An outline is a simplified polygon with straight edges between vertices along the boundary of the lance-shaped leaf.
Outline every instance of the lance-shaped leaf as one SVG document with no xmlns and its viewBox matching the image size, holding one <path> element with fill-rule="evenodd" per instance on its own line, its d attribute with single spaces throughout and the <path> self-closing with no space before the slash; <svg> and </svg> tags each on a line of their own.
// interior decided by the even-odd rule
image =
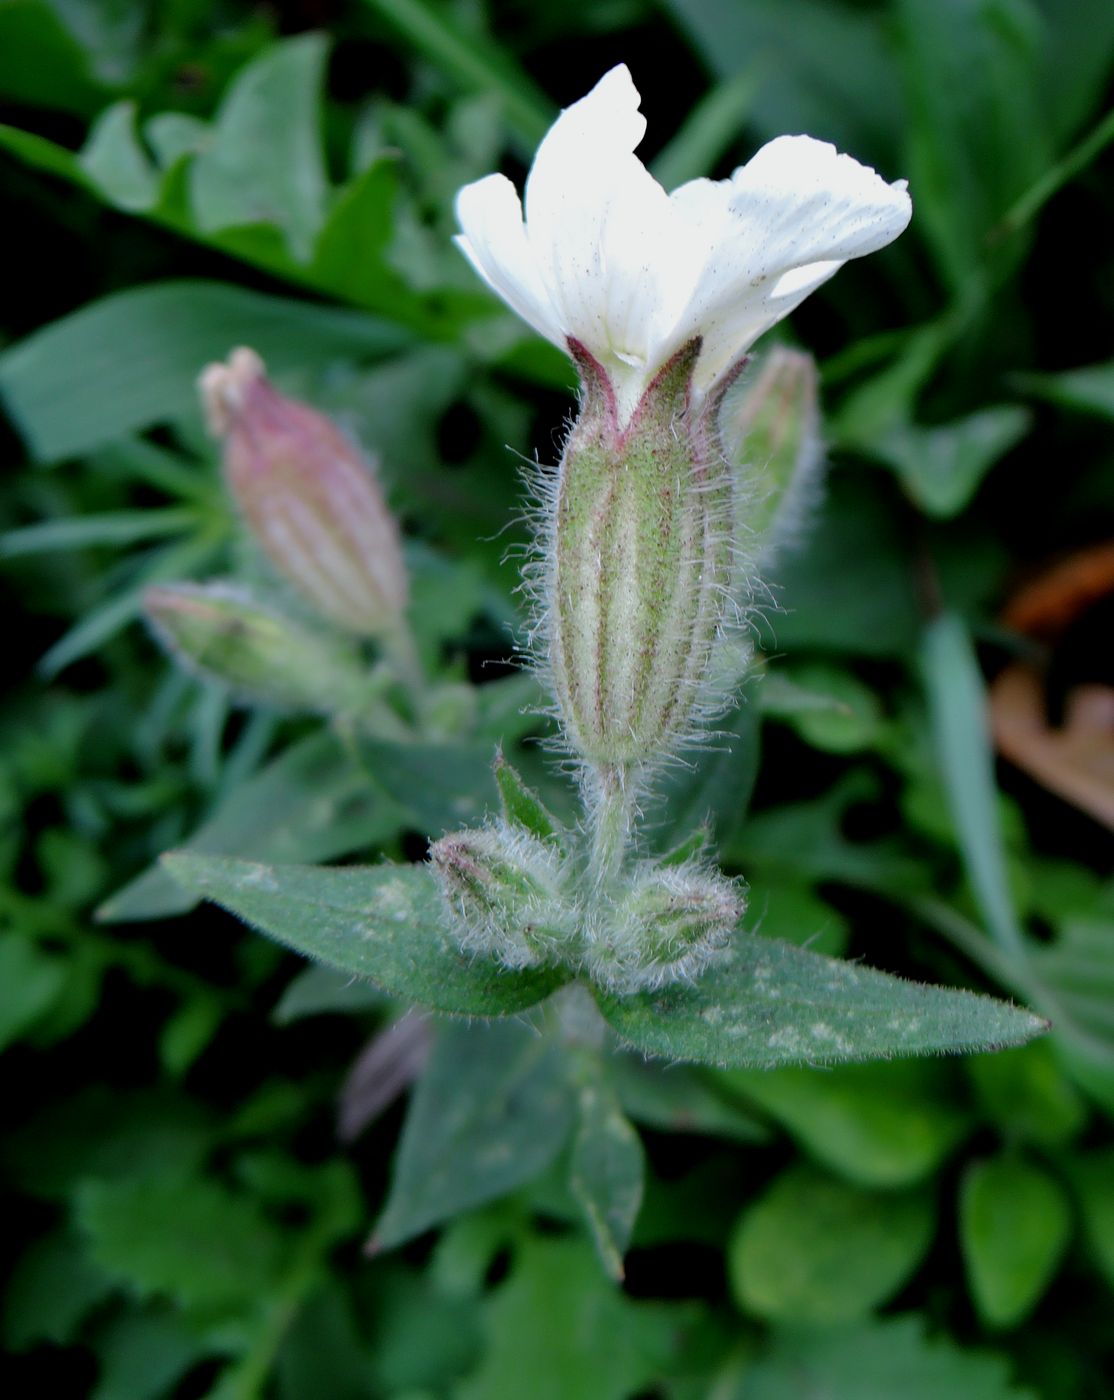
<svg viewBox="0 0 1114 1400">
<path fill-rule="evenodd" d="M 639 1135 L 623 1111 L 611 1085 L 597 1072 L 580 1085 L 578 1096 L 578 1126 L 573 1142 L 569 1180 L 570 1190 L 583 1211 L 601 1259 L 609 1275 L 618 1280 L 624 1278 L 623 1257 L 641 1206 L 643 1192 L 644 1156 Z"/>
<path fill-rule="evenodd" d="M 1023 1043 L 1048 1028 L 1047 1022 L 1023 1009 L 970 992 L 923 985 L 739 931 L 730 950 L 696 982 L 623 997 L 597 992 L 602 1013 L 621 1036 L 645 1054 L 736 1067 L 770 1067 L 787 1064 L 861 1061 L 930 1053 L 955 1053 Z"/>
<path fill-rule="evenodd" d="M 371 1240 L 372 1248 L 392 1248 L 457 1214 L 503 1195 L 537 1175 L 557 1154 L 568 1136 L 572 1114 L 572 1095 L 565 1060 L 556 1041 L 519 1022 L 508 1020 L 483 1024 L 448 1024 L 441 1026 L 433 1053 L 411 1101 L 394 1168 L 390 1193 Z"/>
<path fill-rule="evenodd" d="M 228 909 L 268 936 L 303 954 L 355 977 L 365 977 L 393 995 L 436 1010 L 463 1015 L 504 1016 L 539 1002 L 566 978 L 551 968 L 511 972 L 494 963 L 463 953 L 446 926 L 441 897 L 426 867 L 384 865 L 373 867 L 330 868 L 295 865 L 274 865 L 181 852 L 164 857 L 165 867 L 177 881 Z"/>
</svg>

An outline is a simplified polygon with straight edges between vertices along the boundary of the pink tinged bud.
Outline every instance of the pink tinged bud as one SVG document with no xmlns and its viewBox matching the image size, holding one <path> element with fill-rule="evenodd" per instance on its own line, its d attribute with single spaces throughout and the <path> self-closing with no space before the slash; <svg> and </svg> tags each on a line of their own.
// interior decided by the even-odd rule
<svg viewBox="0 0 1114 1400">
<path fill-rule="evenodd" d="M 555 846 L 505 823 L 448 834 L 431 845 L 430 859 L 458 939 L 463 947 L 487 955 L 509 967 L 518 968 L 551 962 L 576 936 L 576 917 L 562 890 L 564 874 L 561 857 Z"/>
<path fill-rule="evenodd" d="M 284 709 L 331 713 L 363 713 L 375 699 L 374 685 L 345 642 L 313 632 L 256 600 L 236 585 L 219 582 L 199 585 L 184 583 L 150 587 L 144 595 L 143 608 L 160 641 L 183 666 L 227 684 L 247 701 L 274 705 Z"/>
<path fill-rule="evenodd" d="M 670 867 L 647 865 L 642 868 L 589 949 L 592 977 L 613 991 L 623 993 L 696 977 L 727 943 L 746 910 L 743 886 L 696 861 Z"/>
<path fill-rule="evenodd" d="M 673 357 L 648 388 L 626 426 L 621 425 L 611 384 L 596 360 L 574 344 L 582 378 L 581 413 L 568 438 L 559 471 L 545 544 L 548 561 L 542 630 L 566 736 L 571 747 L 597 769 L 636 768 L 653 762 L 688 737 L 706 694 L 709 662 L 729 604 L 734 573 L 732 473 L 720 447 L 716 423 L 721 401 L 718 393 L 694 404 L 692 377 L 702 346 L 697 337 Z"/>
<path fill-rule="evenodd" d="M 306 405 L 281 395 L 266 378 L 263 362 L 254 351 L 243 347 L 233 352 L 227 363 L 209 365 L 198 382 L 211 432 L 224 441 L 224 472 L 231 492 L 251 532 L 272 565 L 330 622 L 356 635 L 375 636 L 396 631 L 407 604 L 408 586 L 397 524 L 388 509 L 371 464 L 330 420 Z"/>
<path fill-rule="evenodd" d="M 823 466 L 817 370 L 812 356 L 779 345 L 765 355 L 759 372 L 732 404 L 722 425 L 728 457 L 738 466 L 742 482 L 737 498 L 739 532 L 754 541 L 759 563 L 767 562 L 800 528 L 817 491 Z"/>
</svg>

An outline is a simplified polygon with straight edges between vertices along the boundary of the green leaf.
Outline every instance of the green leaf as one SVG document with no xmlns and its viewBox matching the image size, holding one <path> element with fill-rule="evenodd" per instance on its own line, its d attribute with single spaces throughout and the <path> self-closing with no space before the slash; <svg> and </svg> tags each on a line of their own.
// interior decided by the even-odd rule
<svg viewBox="0 0 1114 1400">
<path fill-rule="evenodd" d="M 765 1319 L 808 1326 L 844 1323 L 864 1315 L 893 1295 L 914 1271 L 930 1244 L 935 1219 L 931 1199 L 926 1193 L 870 1193 L 832 1179 L 805 1165 L 782 1172 L 763 1195 L 746 1209 L 727 1246 L 727 1264 L 733 1295 L 742 1309 Z"/>
<path fill-rule="evenodd" d="M 37 669 L 49 680 L 75 662 L 91 654 L 140 616 L 143 592 L 146 586 L 203 569 L 210 564 L 221 538 L 215 531 L 191 535 L 141 555 L 123 591 L 112 593 L 101 603 L 82 615 L 40 658 Z"/>
<path fill-rule="evenodd" d="M 397 160 L 386 157 L 374 162 L 338 193 L 327 218 L 319 232 L 313 249 L 312 276 L 322 288 L 346 300 L 390 315 L 402 303 L 412 303 L 415 299 L 385 259 L 394 235 L 395 204 L 398 187 Z"/>
<path fill-rule="evenodd" d="M 392 1248 L 459 1213 L 500 1197 L 531 1179 L 556 1156 L 568 1136 L 572 1113 L 571 1091 L 563 1056 L 555 1041 L 512 1019 L 476 1025 L 449 1023 L 441 1026 L 431 1058 L 413 1094 L 392 1174 L 391 1188 L 371 1241 L 376 1249 Z"/>
<path fill-rule="evenodd" d="M 300 1310 L 283 1342 L 276 1366 L 279 1400 L 301 1400 L 315 1393 L 333 1400 L 362 1400 L 379 1392 L 376 1382 L 372 1349 L 363 1334 L 348 1292 L 336 1280 L 329 1280 Z M 383 1325 L 376 1309 L 377 1333 Z"/>
<path fill-rule="evenodd" d="M 34 1026 L 35 1022 L 47 1012 L 61 994 L 67 978 L 67 968 L 64 958 L 41 951 L 33 941 L 8 930 L 0 944 L 0 1051 L 6 1048 Z"/>
<path fill-rule="evenodd" d="M 1047 1029 L 1047 1023 L 1029 1012 L 970 992 L 922 985 L 739 931 L 730 949 L 697 981 L 624 997 L 596 992 L 601 1010 L 614 1029 L 637 1050 L 665 1058 L 743 1068 L 769 1068 L 789 1064 L 824 1064 L 938 1053 L 957 1053 L 1024 1042 Z"/>
<path fill-rule="evenodd" d="M 181 852 L 163 857 L 168 871 L 186 887 L 218 903 L 270 937 L 304 955 L 353 976 L 367 978 L 391 994 L 422 1006 L 459 1015 L 503 1016 L 537 1003 L 560 985 L 565 976 L 554 968 L 514 972 L 463 953 L 449 930 L 440 894 L 429 868 L 416 866 L 330 868 L 295 865 L 272 865 Z"/>
<path fill-rule="evenodd" d="M 190 196 L 198 227 L 209 234 L 235 225 L 272 224 L 282 230 L 296 259 L 307 262 L 324 217 L 327 185 L 321 148 L 320 94 L 328 43 L 322 34 L 306 34 L 274 45 L 238 73 L 213 122 L 211 137 L 190 169 Z"/>
<path fill-rule="evenodd" d="M 124 100 L 106 108 L 97 119 L 78 158 L 80 168 L 108 202 L 128 212 L 140 212 L 152 208 L 158 196 L 159 176 L 140 142 L 136 128 L 137 108 L 135 102 Z"/>
<path fill-rule="evenodd" d="M 540 839 L 554 842 L 558 847 L 562 845 L 559 824 L 545 806 L 538 795 L 524 783 L 521 777 L 499 750 L 496 756 L 494 767 L 495 778 L 504 817 L 508 823 L 522 828 Z"/>
<path fill-rule="evenodd" d="M 374 1384 L 345 1400 L 367 1400 L 371 1396 L 423 1399 L 431 1395 L 453 1395 L 460 1376 L 475 1367 L 480 1347 L 476 1311 L 469 1301 L 444 1296 L 428 1278 L 389 1259 L 379 1261 L 367 1272 L 374 1289 L 371 1299 L 374 1321 L 373 1360 Z M 305 1400 L 306 1390 L 287 1395 L 283 1400 Z M 364 1334 L 369 1329 L 362 1316 L 357 1316 L 356 1325 Z M 313 1395 L 317 1378 L 308 1392 Z"/>
<path fill-rule="evenodd" d="M 179 1315 L 169 1309 L 149 1308 L 141 1311 L 129 1311 L 118 1315 L 99 1331 L 95 1344 L 100 1366 L 96 1387 L 90 1394 L 90 1400 L 161 1400 L 184 1372 L 203 1358 L 207 1349 L 194 1330 L 190 1329 Z"/>
<path fill-rule="evenodd" d="M 94 188 L 81 169 L 75 153 L 45 138 L 9 125 L 0 124 L 0 149 L 4 150 L 31 167 L 74 183 L 79 187 L 94 192 Z"/>
<path fill-rule="evenodd" d="M 721 1071 L 716 1080 L 758 1107 L 786 1129 L 803 1148 L 826 1167 L 860 1185 L 887 1188 L 910 1186 L 931 1174 L 960 1140 L 968 1127 L 968 1117 L 956 1106 L 951 1076 L 940 1066 L 926 1062 L 907 1061 L 857 1066 L 843 1066 L 827 1074 L 794 1067 L 763 1071 Z"/>
<path fill-rule="evenodd" d="M 1049 160 L 1050 150 L 1040 69 L 1043 35 L 1038 16 L 1024 0 L 901 0 L 897 6 L 898 36 L 911 118 L 910 183 L 919 193 L 920 220 L 941 270 L 956 290 L 966 288 L 986 258 L 986 236 L 1013 202 L 1039 177 Z M 1024 243 L 1016 239 L 1009 248 L 1016 258 L 1024 252 Z"/>
<path fill-rule="evenodd" d="M 955 421 L 928 428 L 908 423 L 895 426 L 873 446 L 876 454 L 894 466 L 914 501 L 928 514 L 937 518 L 950 518 L 966 508 L 987 472 L 1025 436 L 1031 427 L 1031 414 L 1019 406 L 997 406 L 986 408 Z"/>
<path fill-rule="evenodd" d="M 440 836 L 446 829 L 476 823 L 494 800 L 490 748 L 486 743 L 456 744 L 411 744 L 358 738 L 352 748 L 368 779 L 405 813 L 412 825 L 425 836 Z"/>
<path fill-rule="evenodd" d="M 1087 1121 L 1087 1108 L 1058 1062 L 1051 1038 L 997 1054 L 971 1057 L 965 1064 L 982 1106 L 1003 1134 L 1047 1148 L 1066 1145 L 1081 1132 Z"/>
<path fill-rule="evenodd" d="M 849 772 L 820 797 L 769 808 L 753 816 L 729 851 L 729 860 L 754 874 L 760 869 L 764 881 L 770 871 L 779 879 L 796 882 L 830 880 L 871 887 L 886 882 L 915 886 L 924 879 L 919 863 L 908 856 L 902 845 L 889 839 L 868 843 L 848 840 L 843 831 L 845 813 L 854 804 L 876 798 L 876 785 L 861 766 Z M 820 931 L 824 923 L 816 924 L 811 920 L 792 941 L 803 941 Z M 762 919 L 761 888 L 754 894 L 755 914 Z"/>
<path fill-rule="evenodd" d="M 87 1181 L 77 1190 L 77 1221 L 88 1237 L 92 1256 L 100 1267 L 143 1297 L 165 1297 L 184 1307 L 218 1315 L 255 1305 L 267 1294 L 284 1255 L 284 1240 L 247 1195 L 230 1191 L 213 1180 L 174 1173 L 113 1181 Z"/>
<path fill-rule="evenodd" d="M 900 98 L 892 61 L 879 26 L 872 17 L 848 5 L 814 0 L 795 0 L 791 8 L 774 0 L 748 0 L 744 6 L 733 0 L 669 0 L 669 6 L 713 72 L 724 79 L 736 76 L 742 63 L 759 85 L 751 105 L 752 120 L 767 139 L 789 131 L 805 131 L 856 152 L 873 151 L 877 160 L 893 152 L 892 114 L 899 109 Z"/>
<path fill-rule="evenodd" d="M 1110 55 L 1114 50 L 1114 12 L 1105 0 L 1037 0 L 1043 15 L 1041 92 L 1056 135 L 1066 140 L 1102 101 L 1109 84 Z"/>
<path fill-rule="evenodd" d="M 338 358 L 371 359 L 401 347 L 409 338 L 404 331 L 360 313 L 286 300 L 216 282 L 171 281 L 112 294 L 32 334 L 0 355 L 0 392 L 35 458 L 48 461 L 88 452 L 127 434 L 172 420 L 198 416 L 195 381 L 201 366 L 225 357 L 232 347 L 246 342 L 258 350 L 273 372 L 327 364 Z"/>
<path fill-rule="evenodd" d="M 1056 374 L 1015 376 L 1015 381 L 1019 387 L 1064 408 L 1114 420 L 1114 360 Z"/>
<path fill-rule="evenodd" d="M 846 951 L 850 931 L 848 921 L 831 905 L 814 892 L 807 884 L 764 872 L 758 887 L 750 891 L 747 925 L 750 930 L 765 937 L 788 942 L 831 957 L 842 957 Z"/>
<path fill-rule="evenodd" d="M 515 1252 L 510 1276 L 498 1287 L 487 1306 L 483 1322 L 487 1344 L 478 1369 L 454 1390 L 460 1400 L 521 1400 L 525 1390 L 532 1400 L 626 1400 L 656 1386 L 676 1347 L 678 1330 L 688 1311 L 675 1305 L 632 1301 L 603 1276 L 590 1248 L 576 1239 L 524 1239 Z"/>
<path fill-rule="evenodd" d="M 1111 943 L 1109 914 L 1100 910 L 1090 917 L 1067 917 L 1059 923 L 1056 940 L 1029 949 L 1029 970 L 1037 993 L 1048 1003 L 1050 1016 L 1056 1028 L 1054 1043 L 1064 1066 L 1080 1086 L 1109 1112 L 1114 1112 L 1114 1033 L 1110 1010 L 1114 993 L 1114 950 Z"/>
<path fill-rule="evenodd" d="M 624 1112 L 637 1122 L 663 1132 L 702 1134 L 750 1144 L 769 1141 L 770 1133 L 766 1126 L 744 1109 L 730 1093 L 721 1093 L 701 1069 L 674 1064 L 664 1065 L 643 1059 L 640 1055 L 615 1051 L 608 1058 L 608 1070 Z"/>
<path fill-rule="evenodd" d="M 93 72 L 87 54 L 48 0 L 8 0 L 0 9 L 0 90 L 7 102 L 58 109 L 86 115 L 104 102 L 104 91 Z"/>
<path fill-rule="evenodd" d="M 185 532 L 199 525 L 198 513 L 188 507 L 107 512 L 76 517 L 51 519 L 0 534 L 0 558 L 9 559 L 45 552 L 109 545 L 125 545 Z"/>
<path fill-rule="evenodd" d="M 841 473 L 833 482 L 810 536 L 807 550 L 788 551 L 775 568 L 777 610 L 757 620 L 763 649 L 775 654 L 807 647 L 862 656 L 905 655 L 913 649 L 918 634 L 919 614 L 909 557 L 896 519 L 874 481 Z"/>
<path fill-rule="evenodd" d="M 841 1400 L 938 1400 L 950 1396 L 971 1400 L 1037 1400 L 1037 1392 L 1013 1385 L 1010 1364 L 1002 1357 L 961 1347 L 947 1336 L 929 1335 L 925 1320 L 915 1314 L 855 1326 L 809 1332 L 788 1329 L 776 1336 L 768 1355 L 749 1371 L 738 1400 L 819 1400 L 820 1396 Z"/>
<path fill-rule="evenodd" d="M 298 859 L 311 862 L 332 860 L 387 840 L 404 823 L 404 814 L 369 787 L 362 772 L 332 732 L 323 729 L 295 743 L 251 777 L 232 788 L 213 814 L 178 849 L 210 855 L 244 856 L 277 863 Z M 108 899 L 96 912 L 102 921 L 126 921 L 165 917 L 190 911 L 200 897 L 177 883 L 157 864 Z"/>
<path fill-rule="evenodd" d="M 177 164 L 182 158 L 197 153 L 210 139 L 210 128 L 209 123 L 187 113 L 172 111 L 155 114 L 143 124 L 143 133 L 146 143 L 154 154 L 160 168 L 165 171 Z"/>
<path fill-rule="evenodd" d="M 382 1009 L 390 1003 L 379 988 L 323 965 L 312 965 L 299 972 L 287 986 L 272 1013 L 272 1020 L 278 1025 L 286 1025 L 309 1016 L 334 1013 L 353 1014 Z"/>
<path fill-rule="evenodd" d="M 959 1228 L 969 1287 L 980 1315 L 988 1325 L 1003 1327 L 1018 1324 L 1031 1312 L 1048 1286 L 1063 1257 L 1071 1234 L 1071 1209 L 1061 1185 L 1041 1168 L 1015 1156 L 1003 1156 L 974 1163 L 964 1175 L 959 1198 Z"/>
<path fill-rule="evenodd" d="M 647 1174 L 645 1200 L 637 1222 L 633 1248 L 640 1250 L 678 1242 L 709 1246 L 720 1255 L 737 1217 L 740 1191 L 753 1194 L 750 1174 L 737 1153 L 718 1152 L 701 1158 L 696 1166 L 676 1178 L 671 1168 L 667 1176 L 657 1170 Z"/>
<path fill-rule="evenodd" d="M 7 1284 L 2 1315 L 2 1334 L 5 1347 L 13 1351 L 26 1351 L 42 1341 L 65 1347 L 73 1341 L 83 1320 L 112 1290 L 112 1280 L 93 1264 L 77 1238 L 67 1231 L 56 1231 L 36 1239 L 17 1260 Z"/>
<path fill-rule="evenodd" d="M 851 753 L 872 747 L 877 742 L 883 726 L 881 706 L 875 693 L 850 672 L 828 665 L 813 662 L 773 673 L 765 678 L 759 693 L 763 712 L 785 719 L 809 746 L 833 753 Z M 780 682 L 771 698 L 766 692 L 774 682 Z"/>
<path fill-rule="evenodd" d="M 467 90 L 497 95 L 507 119 L 519 142 L 520 154 L 530 156 L 556 114 L 545 94 L 539 91 L 517 63 L 487 36 L 461 24 L 449 8 L 432 0 L 365 0 L 366 4 L 415 47 L 439 70 Z"/>
<path fill-rule="evenodd" d="M 577 1099 L 577 1127 L 573 1141 L 569 1180 L 570 1190 L 582 1209 L 605 1269 L 616 1281 L 624 1278 L 623 1259 L 642 1203 L 645 1160 L 639 1135 L 624 1113 L 610 1085 L 599 1075 L 594 1075 L 579 1087 Z"/>
<path fill-rule="evenodd" d="M 2 1150 L 5 1170 L 26 1193 L 50 1199 L 68 1197 L 83 1180 L 123 1180 L 138 1176 L 186 1171 L 200 1162 L 212 1146 L 212 1126 L 198 1101 L 185 1099 L 164 1088 L 150 1093 L 127 1092 L 101 1083 L 87 1086 L 77 1093 L 51 1102 L 27 1124 L 7 1133 Z"/>
<path fill-rule="evenodd" d="M 727 846 L 744 824 L 758 770 L 760 746 L 760 719 L 752 691 L 747 687 L 734 710 L 713 726 L 715 737 L 709 740 L 708 747 L 667 773 L 647 803 L 647 818 L 655 848 L 664 852 L 689 837 L 696 828 L 710 827 L 713 842 Z"/>
<path fill-rule="evenodd" d="M 1079 1202 L 1088 1243 L 1095 1262 L 1110 1285 L 1114 1288 L 1114 1148 L 1103 1148 L 1086 1153 L 1074 1163 L 1072 1176 Z"/>
<path fill-rule="evenodd" d="M 985 688 L 971 641 L 960 619 L 944 614 L 928 627 L 924 642 L 922 665 L 937 753 L 968 876 L 988 929 L 1004 952 L 1019 955 L 1025 942 L 1011 897 L 997 811 L 997 796 L 987 724 Z"/>
<path fill-rule="evenodd" d="M 158 1039 L 159 1057 L 164 1068 L 170 1077 L 181 1078 L 211 1043 L 226 1019 L 226 1007 L 218 997 L 198 995 L 184 1001 L 163 1023 Z"/>
</svg>

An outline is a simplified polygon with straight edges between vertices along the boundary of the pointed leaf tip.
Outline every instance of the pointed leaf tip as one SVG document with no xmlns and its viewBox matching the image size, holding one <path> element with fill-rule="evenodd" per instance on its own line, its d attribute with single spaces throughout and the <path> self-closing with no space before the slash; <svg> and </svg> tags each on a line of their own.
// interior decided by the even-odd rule
<svg viewBox="0 0 1114 1400">
<path fill-rule="evenodd" d="M 730 950 L 698 981 L 625 997 L 596 992 L 603 1015 L 625 1040 L 647 1055 L 741 1068 L 768 1068 L 789 1064 L 831 1064 L 918 1055 L 986 1051 L 1021 1044 L 1048 1030 L 1049 1022 L 1025 1009 L 972 992 L 917 984 L 876 970 L 838 961 L 774 940 L 739 931 Z"/>
</svg>

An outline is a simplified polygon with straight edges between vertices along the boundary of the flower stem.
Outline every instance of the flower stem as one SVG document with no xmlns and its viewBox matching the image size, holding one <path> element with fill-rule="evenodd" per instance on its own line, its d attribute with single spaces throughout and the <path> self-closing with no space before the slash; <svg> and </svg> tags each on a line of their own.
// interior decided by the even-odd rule
<svg viewBox="0 0 1114 1400">
<path fill-rule="evenodd" d="M 598 889 L 611 883 L 621 870 L 631 834 L 632 804 L 626 765 L 618 764 L 595 769 L 596 788 L 591 805 L 592 839 L 588 873 L 591 885 Z"/>
</svg>

